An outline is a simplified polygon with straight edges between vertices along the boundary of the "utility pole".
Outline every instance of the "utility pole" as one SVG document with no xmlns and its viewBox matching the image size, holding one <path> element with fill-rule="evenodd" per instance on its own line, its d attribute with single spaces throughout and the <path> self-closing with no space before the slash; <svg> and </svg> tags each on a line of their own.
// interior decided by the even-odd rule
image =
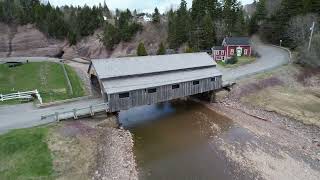
<svg viewBox="0 0 320 180">
<path fill-rule="evenodd" d="M 308 52 L 310 52 L 311 44 L 314 31 L 315 26 L 315 22 L 313 22 L 311 29 L 310 27 L 311 32 L 309 42 L 308 48 Z"/>
</svg>

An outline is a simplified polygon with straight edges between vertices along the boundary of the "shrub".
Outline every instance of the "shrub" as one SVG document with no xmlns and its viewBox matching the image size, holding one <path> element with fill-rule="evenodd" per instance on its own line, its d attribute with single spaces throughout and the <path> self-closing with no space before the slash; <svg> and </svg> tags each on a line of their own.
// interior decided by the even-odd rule
<svg viewBox="0 0 320 180">
<path fill-rule="evenodd" d="M 138 46 L 137 53 L 138 56 L 147 56 L 148 55 L 144 45 L 144 43 L 140 42 Z"/>
<path fill-rule="evenodd" d="M 226 64 L 235 64 L 238 62 L 238 58 L 237 55 L 233 55 L 231 58 L 226 60 Z"/>
</svg>

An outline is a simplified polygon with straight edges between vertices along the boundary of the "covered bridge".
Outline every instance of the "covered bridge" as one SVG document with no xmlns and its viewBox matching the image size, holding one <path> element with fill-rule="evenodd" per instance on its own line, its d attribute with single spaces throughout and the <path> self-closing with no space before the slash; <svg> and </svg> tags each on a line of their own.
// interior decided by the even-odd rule
<svg viewBox="0 0 320 180">
<path fill-rule="evenodd" d="M 216 90 L 222 88 L 222 75 L 216 67 L 216 64 L 207 53 L 191 53 L 187 54 L 181 54 L 154 56 L 134 57 L 103 59 L 98 59 L 92 60 L 89 70 L 92 79 L 96 78 L 103 97 L 107 103 L 109 112 L 114 112 L 128 109 L 132 107 L 157 103 L 188 96 Z"/>
</svg>

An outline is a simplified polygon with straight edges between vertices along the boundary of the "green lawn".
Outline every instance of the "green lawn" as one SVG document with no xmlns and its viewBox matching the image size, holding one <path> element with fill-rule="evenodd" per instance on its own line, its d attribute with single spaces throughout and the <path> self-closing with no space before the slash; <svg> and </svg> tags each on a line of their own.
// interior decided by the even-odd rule
<svg viewBox="0 0 320 180">
<path fill-rule="evenodd" d="M 15 130 L 3 135 L 0 135 L 0 179 L 41 179 L 53 179 L 53 170 L 52 159 L 50 151 L 46 142 L 47 138 L 48 128 L 42 127 L 36 128 Z"/>
<path fill-rule="evenodd" d="M 35 62 L 33 63 L 28 63 L 14 68 L 10 68 L 5 64 L 0 64 L 0 93 L 4 94 L 17 92 L 18 91 L 28 91 L 38 89 L 42 98 L 44 102 L 52 102 L 58 100 L 62 100 L 82 96 L 85 94 L 82 82 L 79 78 L 74 70 L 66 64 L 67 71 L 74 91 L 73 95 L 70 94 L 67 84 L 67 81 L 64 75 L 62 66 L 60 64 L 49 62 Z M 4 102 L 7 104 L 11 104 L 19 101 L 13 101 L 11 102 Z"/>
<path fill-rule="evenodd" d="M 222 61 L 218 61 L 218 64 L 226 68 L 233 68 L 241 66 L 247 64 L 249 64 L 255 61 L 256 59 L 256 57 L 252 57 L 242 56 L 240 57 L 238 57 L 238 62 L 235 64 L 227 64 Z"/>
</svg>

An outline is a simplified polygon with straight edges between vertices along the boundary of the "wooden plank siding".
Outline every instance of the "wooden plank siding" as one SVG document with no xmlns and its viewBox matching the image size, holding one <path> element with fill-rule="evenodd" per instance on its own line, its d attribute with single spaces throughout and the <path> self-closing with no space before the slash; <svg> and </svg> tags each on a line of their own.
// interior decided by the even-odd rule
<svg viewBox="0 0 320 180">
<path fill-rule="evenodd" d="M 109 111 L 114 112 L 122 110 L 126 110 L 133 107 L 163 102 L 179 98 L 197 94 L 214 90 L 222 88 L 222 76 L 218 76 L 216 77 L 196 80 L 196 81 L 200 81 L 198 85 L 193 85 L 193 81 L 183 82 L 179 83 L 180 88 L 176 89 L 171 89 L 174 84 L 170 84 L 158 87 L 152 87 L 157 89 L 157 92 L 153 93 L 148 93 L 148 89 L 152 89 L 153 88 L 135 90 L 128 92 L 130 97 L 124 98 L 119 98 L 119 93 L 113 94 L 109 94 L 109 101 Z M 215 78 L 215 81 L 210 80 L 213 78 Z"/>
</svg>

